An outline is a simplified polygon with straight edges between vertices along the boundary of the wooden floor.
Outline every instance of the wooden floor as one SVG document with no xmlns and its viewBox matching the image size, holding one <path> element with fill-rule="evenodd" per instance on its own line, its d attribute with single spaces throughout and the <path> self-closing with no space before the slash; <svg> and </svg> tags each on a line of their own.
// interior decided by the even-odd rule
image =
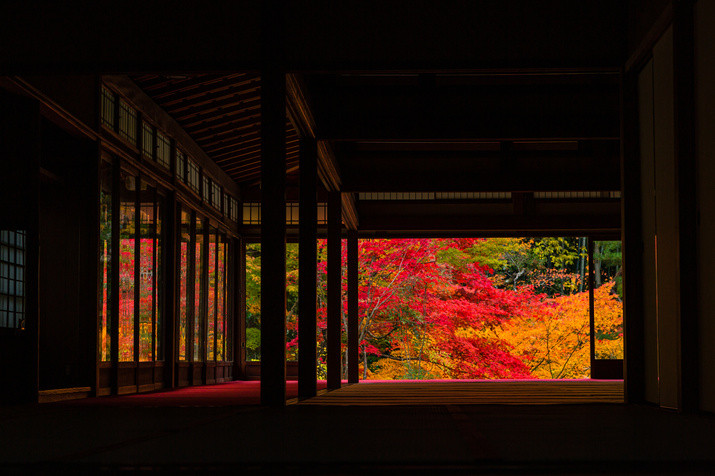
<svg viewBox="0 0 715 476">
<path fill-rule="evenodd" d="M 623 403 L 624 389 L 622 380 L 569 380 L 499 381 L 432 381 L 428 382 L 412 381 L 366 382 L 346 386 L 298 403 L 302 405 L 373 406 L 390 405 L 459 405 L 500 404 L 523 405 L 576 404 L 609 403 Z"/>
</svg>

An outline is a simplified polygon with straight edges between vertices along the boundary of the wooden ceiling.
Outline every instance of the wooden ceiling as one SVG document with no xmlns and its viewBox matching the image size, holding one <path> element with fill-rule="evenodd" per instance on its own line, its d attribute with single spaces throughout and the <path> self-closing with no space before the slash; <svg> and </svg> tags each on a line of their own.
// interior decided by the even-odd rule
<svg viewBox="0 0 715 476">
<path fill-rule="evenodd" d="M 176 120 L 209 157 L 213 160 L 239 185 L 251 185 L 260 181 L 260 162 L 261 154 L 260 131 L 261 124 L 260 105 L 260 75 L 248 73 L 229 74 L 205 74 L 172 76 L 149 74 L 132 76 L 133 81 L 162 108 Z M 298 136 L 292 124 L 287 121 L 286 126 L 287 154 L 286 163 L 288 174 L 294 174 L 298 169 Z"/>
</svg>

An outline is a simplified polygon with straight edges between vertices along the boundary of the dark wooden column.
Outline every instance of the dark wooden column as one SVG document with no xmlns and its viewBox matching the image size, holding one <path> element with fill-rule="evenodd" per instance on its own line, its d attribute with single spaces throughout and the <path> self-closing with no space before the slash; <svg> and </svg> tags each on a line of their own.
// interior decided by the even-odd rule
<svg viewBox="0 0 715 476">
<path fill-rule="evenodd" d="M 347 236 L 347 254 L 348 318 L 347 317 L 348 326 L 347 330 L 348 336 L 348 383 L 358 383 L 359 379 L 359 340 L 358 335 L 359 329 L 358 306 L 358 238 L 356 230 L 349 230 Z"/>
<path fill-rule="evenodd" d="M 285 406 L 286 374 L 285 334 L 286 280 L 285 242 L 286 236 L 285 193 L 286 169 L 285 165 L 286 147 L 286 93 L 283 54 L 283 14 L 284 2 L 276 0 L 262 1 L 262 31 L 261 37 L 262 59 L 261 84 L 261 238 L 261 404 L 272 406 Z"/>
<path fill-rule="evenodd" d="M 697 221 L 698 208 L 696 191 L 695 120 L 695 77 L 694 0 L 674 0 L 673 6 L 674 98 L 675 148 L 677 183 L 679 232 L 678 243 L 680 285 L 679 289 L 680 321 L 680 378 L 679 387 L 681 410 L 693 413 L 699 409 L 699 344 L 698 301 L 697 288 L 692 278 L 698 276 L 697 237 L 698 226 Z"/>
<path fill-rule="evenodd" d="M 0 328 L 0 403 L 18 403 L 37 402 L 39 386 L 39 337 L 40 323 L 39 302 L 39 268 L 40 182 L 40 162 L 41 124 L 40 107 L 37 101 L 0 91 L 0 230 L 25 231 L 25 242 L 24 323 L 15 328 Z"/>
<path fill-rule="evenodd" d="M 622 82 L 621 149 L 621 234 L 622 246 L 624 309 L 624 382 L 625 402 L 630 403 L 643 403 L 645 399 L 645 328 L 643 310 L 643 287 L 642 283 L 643 265 L 641 188 L 640 179 L 638 105 L 637 74 L 629 72 L 625 74 Z"/>
<path fill-rule="evenodd" d="M 174 192 L 168 194 L 165 200 L 166 208 L 164 215 L 166 222 L 164 236 L 164 248 L 163 271 L 165 278 L 165 288 L 164 303 L 165 307 L 163 333 L 164 344 L 165 376 L 165 384 L 169 389 L 177 386 L 177 331 L 178 327 L 177 322 L 178 316 L 176 304 L 178 281 L 178 270 L 176 259 L 179 237 L 179 231 L 181 219 Z"/>
<path fill-rule="evenodd" d="M 298 392 L 299 398 L 309 398 L 315 396 L 317 391 L 317 353 L 316 346 L 317 318 L 316 314 L 317 270 L 317 197 L 316 193 L 317 181 L 317 147 L 315 139 L 309 138 L 303 138 L 300 145 L 300 185 L 299 230 L 299 320 L 298 324 L 299 340 L 298 358 L 299 364 L 298 374 L 299 386 Z"/>
<path fill-rule="evenodd" d="M 591 378 L 594 378 L 595 356 L 595 317 L 594 294 L 594 286 L 595 282 L 594 269 L 594 260 L 593 256 L 594 250 L 594 241 L 593 237 L 588 237 L 588 275 L 589 297 L 589 322 L 590 334 L 589 338 L 590 344 L 590 354 Z"/>
<path fill-rule="evenodd" d="M 341 229 L 342 225 L 341 214 L 342 208 L 340 192 L 330 192 L 328 202 L 327 284 L 327 389 L 336 389 L 341 387 L 341 369 L 342 365 L 341 356 Z"/>
</svg>

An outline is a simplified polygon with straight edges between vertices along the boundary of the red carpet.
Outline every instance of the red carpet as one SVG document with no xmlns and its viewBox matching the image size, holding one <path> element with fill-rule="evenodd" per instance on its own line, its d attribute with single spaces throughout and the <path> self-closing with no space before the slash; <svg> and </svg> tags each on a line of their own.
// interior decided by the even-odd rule
<svg viewBox="0 0 715 476">
<path fill-rule="evenodd" d="M 217 406 L 256 405 L 260 404 L 260 381 L 234 381 L 220 384 L 183 388 L 122 396 L 113 396 L 93 398 L 65 402 L 65 404 L 88 405 L 134 406 L 164 406 L 171 407 L 194 406 Z M 287 398 L 296 398 L 298 393 L 298 381 L 286 381 L 286 388 Z M 326 389 L 326 380 L 318 381 L 318 390 Z"/>
</svg>

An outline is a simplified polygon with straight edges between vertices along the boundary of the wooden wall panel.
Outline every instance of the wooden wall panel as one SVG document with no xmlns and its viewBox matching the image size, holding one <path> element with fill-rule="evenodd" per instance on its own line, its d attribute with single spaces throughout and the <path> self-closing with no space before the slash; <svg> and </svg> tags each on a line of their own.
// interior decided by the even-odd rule
<svg viewBox="0 0 715 476">
<path fill-rule="evenodd" d="M 669 408 L 679 408 L 679 364 L 680 340 L 678 239 L 677 178 L 675 165 L 673 55 L 673 30 L 669 28 L 653 49 L 654 154 L 655 176 L 656 253 L 657 304 L 659 356 L 659 393 L 661 406 Z"/>
<path fill-rule="evenodd" d="M 698 295 L 700 350 L 700 409 L 715 413 L 715 295 L 712 291 L 715 284 L 715 277 L 712 273 L 712 269 L 715 264 L 715 246 L 712 245 L 715 234 L 715 165 L 715 2 L 707 0 L 699 0 L 695 7 L 695 45 L 696 145 L 697 197 L 699 208 L 699 224 L 697 238 L 697 252 L 699 264 L 697 277 Z"/>
<path fill-rule="evenodd" d="M 643 289 L 644 351 L 645 400 L 652 403 L 659 403 L 658 388 L 658 352 L 657 343 L 658 335 L 657 328 L 655 262 L 655 205 L 654 160 L 653 105 L 653 62 L 649 61 L 638 77 L 639 114 L 640 132 L 639 136 L 641 167 L 641 186 L 643 261 L 642 285 Z"/>
</svg>

